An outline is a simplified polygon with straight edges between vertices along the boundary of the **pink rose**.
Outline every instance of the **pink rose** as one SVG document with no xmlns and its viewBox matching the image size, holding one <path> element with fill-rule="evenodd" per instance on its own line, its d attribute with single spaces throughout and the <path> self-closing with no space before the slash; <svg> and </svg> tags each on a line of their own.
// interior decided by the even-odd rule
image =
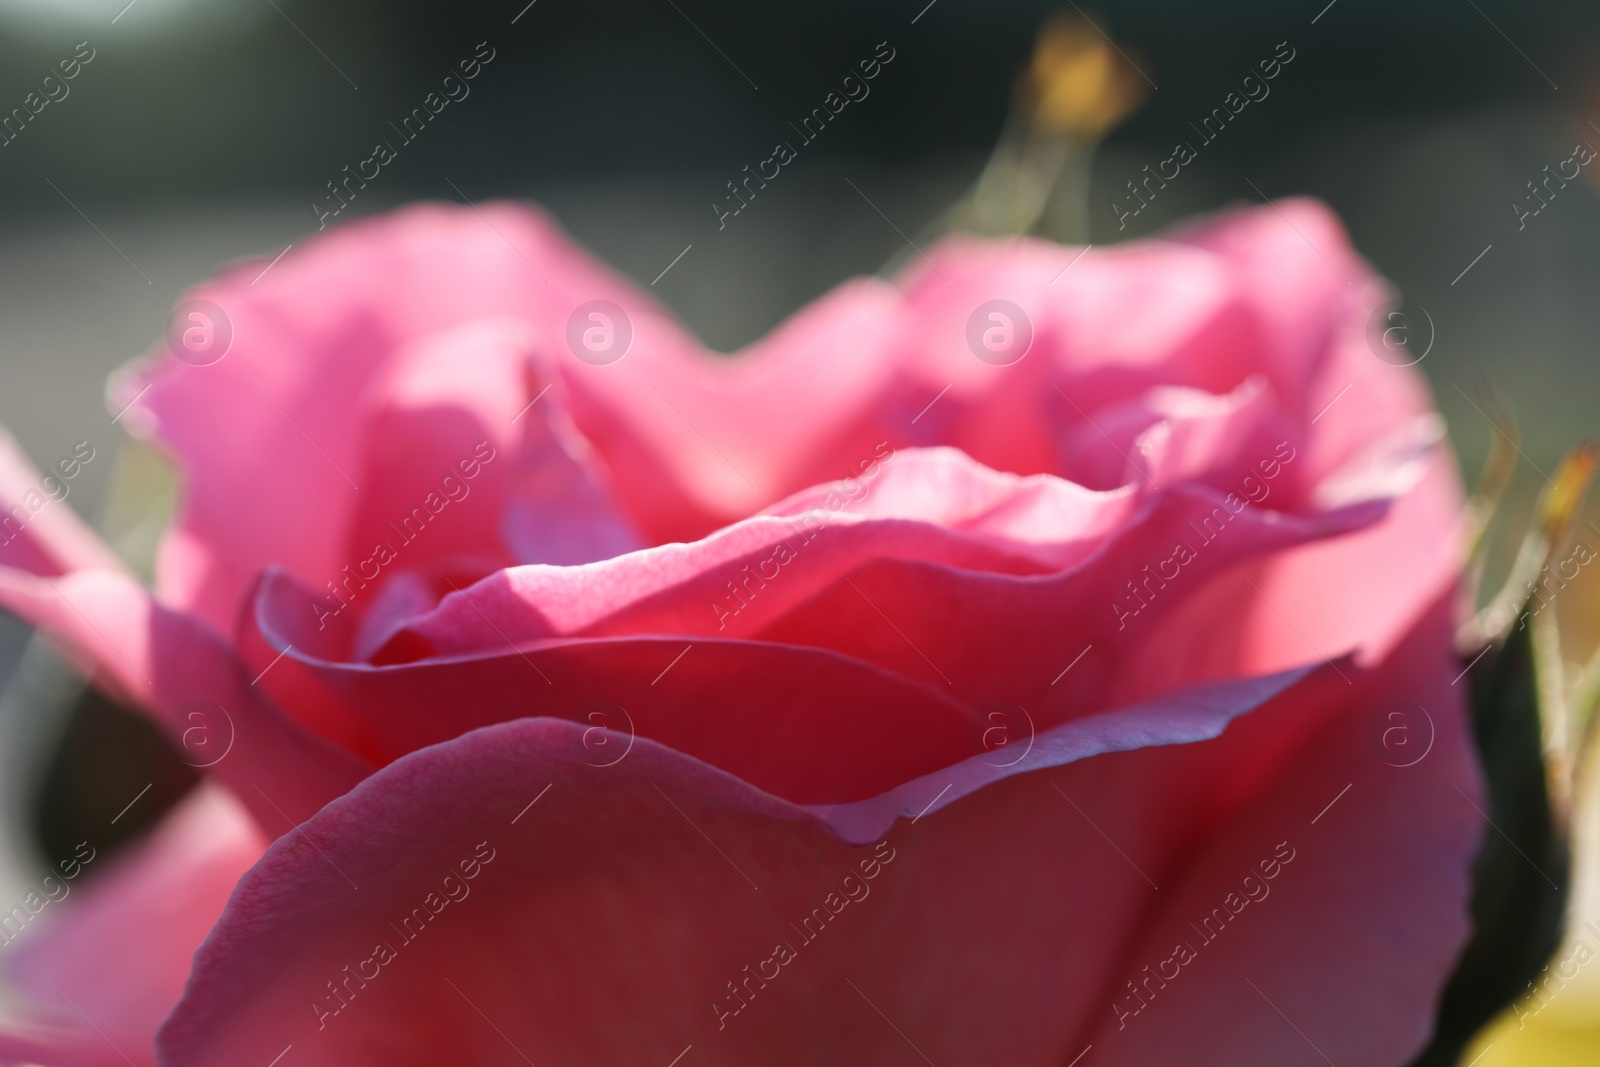
<svg viewBox="0 0 1600 1067">
<path fill-rule="evenodd" d="M 115 381 L 111 406 L 168 450 L 185 476 L 184 501 L 147 592 L 58 504 L 5 529 L 0 603 L 55 634 L 103 686 L 209 757 L 212 779 L 146 843 L 106 864 L 5 960 L 16 1004 L 0 1056 L 64 1064 L 723 1063 L 1149 1064 L 1402 1064 L 1428 1040 L 1436 998 L 1464 940 L 1478 791 L 1451 642 L 1462 497 L 1421 377 L 1373 357 L 1366 317 L 1386 293 L 1323 207 L 1290 202 L 1230 215 L 1165 239 L 1082 253 L 1038 241 L 948 240 L 898 282 L 848 282 L 730 361 L 708 354 L 659 307 L 522 208 L 420 208 L 344 227 L 297 249 L 253 285 L 261 265 L 239 266 L 193 294 L 224 310 L 233 342 L 215 363 L 158 354 Z M 0 463 L 2 502 L 17 505 L 35 477 L 12 448 Z"/>
</svg>

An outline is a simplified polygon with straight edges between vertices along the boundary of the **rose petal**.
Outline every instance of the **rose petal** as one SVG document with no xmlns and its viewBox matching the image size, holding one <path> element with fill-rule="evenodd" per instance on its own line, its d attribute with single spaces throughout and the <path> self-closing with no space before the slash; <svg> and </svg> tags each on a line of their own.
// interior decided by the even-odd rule
<svg viewBox="0 0 1600 1067">
<path fill-rule="evenodd" d="M 269 1061 L 291 1045 L 304 1064 L 376 1062 L 395 1055 L 488 1062 L 666 1063 L 692 1045 L 698 1063 L 994 1062 L 1060 1065 L 1093 1042 L 1099 1063 L 1144 1063 L 1177 1055 L 1206 1062 L 1324 1062 L 1243 979 L 1253 981 L 1341 1066 L 1399 1063 L 1421 1043 L 1434 999 L 1464 935 L 1477 780 L 1447 675 L 1448 627 L 1436 624 L 1401 656 L 1351 687 L 1326 670 L 1202 744 L 1146 732 L 1122 740 L 1152 746 L 1005 778 L 897 828 L 868 883 L 860 866 L 874 851 L 850 847 L 827 830 L 828 814 L 792 807 L 643 739 L 612 768 L 586 766 L 579 726 L 533 719 L 489 728 L 403 758 L 324 810 L 295 839 L 280 840 L 248 876 L 200 954 L 189 989 L 158 1039 L 170 1065 Z M 1224 898 L 1245 870 L 1289 839 L 1298 855 L 1228 941 L 1202 949 L 1197 968 L 1122 1033 L 1106 1033 L 1118 988 L 1148 962 L 1149 942 Z M 1405 770 L 1381 765 L 1368 724 L 1349 710 L 1382 697 L 1427 699 L 1440 729 L 1430 757 Z M 1198 1007 L 1222 982 L 1232 1010 L 1202 1016 Z M 1331 833 L 1323 818 L 1355 819 L 1362 832 Z M 825 921 L 809 941 L 798 925 L 816 909 Z M 1350 782 L 1344 808 L 1318 814 Z M 778 964 L 773 945 L 788 942 L 796 958 Z M 1375 951 L 1397 940 L 1407 952 Z"/>
<path fill-rule="evenodd" d="M 165 609 L 128 576 L 104 571 L 78 571 L 57 579 L 34 577 L 0 567 L 0 605 L 55 637 L 96 681 L 131 706 L 144 710 L 185 752 L 194 765 L 205 766 L 232 789 L 262 827 L 279 834 L 348 789 L 368 771 L 361 762 L 298 728 L 244 675 L 243 668 L 217 636 L 192 617 Z"/>
<path fill-rule="evenodd" d="M 258 859 L 269 843 L 237 802 L 213 785 L 191 793 L 160 825 L 153 836 L 123 856 L 99 862 L 114 864 L 111 870 L 80 869 L 84 882 L 60 881 L 67 891 L 38 920 L 44 926 L 35 936 L 32 930 L 4 960 L 4 973 L 26 1010 L 0 1040 L 0 1055 L 10 1041 L 30 1042 L 36 1047 L 11 1054 L 53 1064 L 125 1063 L 123 1055 L 142 1066 L 152 1063 L 155 1029 L 180 998 L 195 951 L 219 917 L 239 877 Z"/>
<path fill-rule="evenodd" d="M 525 323 L 566 389 L 579 431 L 603 453 L 630 517 L 653 539 L 700 536 L 728 518 L 815 480 L 806 464 L 860 426 L 891 366 L 881 355 L 895 327 L 893 289 L 881 282 L 855 282 L 829 296 L 735 362 L 713 359 L 649 297 L 575 248 L 545 216 L 513 204 L 487 204 L 471 209 L 426 205 L 347 226 L 286 256 L 261 278 L 257 265 L 241 266 L 189 295 L 220 305 L 232 324 L 233 347 L 210 366 L 188 366 L 162 351 L 116 380 L 112 404 L 132 403 L 148 385 L 136 419 L 176 454 L 188 482 L 177 526 L 163 546 L 159 570 L 162 598 L 228 630 L 252 576 L 272 562 L 307 576 L 339 571 L 356 505 L 367 428 L 357 415 L 368 387 L 402 346 L 425 335 L 483 318 L 515 318 Z M 633 339 L 620 364 L 597 366 L 576 357 L 566 338 L 569 318 L 594 299 L 612 302 L 626 315 Z M 750 463 L 755 489 L 708 445 L 726 431 L 732 452 L 762 444 Z M 712 419 L 718 394 L 739 406 Z M 305 501 L 315 499 L 318 519 L 312 524 Z M 475 393 L 487 405 L 504 400 Z"/>
<path fill-rule="evenodd" d="M 263 680 L 273 696 L 321 735 L 334 737 L 378 766 L 478 727 L 532 715 L 563 718 L 592 728 L 590 762 L 599 765 L 616 758 L 631 741 L 608 743 L 601 728 L 666 744 L 785 798 L 807 803 L 863 798 L 966 758 L 979 748 L 984 725 L 971 709 L 942 690 L 830 652 L 757 642 L 648 636 L 548 642 L 516 648 L 504 641 L 475 655 L 379 667 L 326 660 L 296 647 Z M 278 579 L 263 587 L 263 602 L 275 601 L 297 615 L 305 615 L 304 594 Z M 254 634 L 248 646 L 264 650 L 282 638 L 280 630 Z"/>
<path fill-rule="evenodd" d="M 219 304 L 231 322 L 234 342 L 224 357 L 209 366 L 188 366 L 162 351 L 116 380 L 112 404 L 130 402 L 148 385 L 139 414 L 178 459 L 187 481 L 176 529 L 166 538 L 159 563 L 160 591 L 168 604 L 196 611 L 218 629 L 231 630 L 242 594 L 260 569 L 275 561 L 308 576 L 336 573 L 343 564 L 368 432 L 360 414 L 370 385 L 400 348 L 413 340 L 472 320 L 512 316 L 542 332 L 579 302 L 602 274 L 541 215 L 511 205 L 483 205 L 482 210 L 424 205 L 378 220 L 354 223 L 287 255 L 258 281 L 259 265 L 242 265 L 189 295 Z M 437 456 L 440 464 L 454 464 L 459 455 Z"/>
<path fill-rule="evenodd" d="M 936 507 L 952 528 L 860 516 L 820 530 L 789 573 L 750 583 L 741 561 L 760 559 L 775 536 L 790 531 L 770 518 L 752 519 L 696 546 L 670 546 L 580 568 L 521 568 L 460 591 L 401 632 L 377 666 L 341 664 L 343 641 L 318 629 L 314 601 L 283 574 L 264 582 L 241 647 L 260 670 L 294 649 L 265 684 L 302 723 L 378 764 L 466 729 L 536 713 L 581 719 L 602 696 L 637 717 L 639 733 L 731 771 L 777 795 L 810 802 L 854 800 L 960 758 L 972 749 L 972 723 L 992 701 L 1016 702 L 1044 728 L 1161 692 L 1120 686 L 1124 661 L 1145 655 L 1159 618 L 1236 562 L 1372 522 L 1383 506 L 1358 505 L 1309 519 L 1273 512 L 1229 514 L 1214 494 L 1184 490 L 1162 495 L 1109 540 L 1073 541 L 1107 525 L 1096 512 L 1127 508 L 1129 493 L 1090 494 L 1066 482 L 996 475 L 952 452 L 907 454 L 885 468 L 869 511 Z M 751 678 L 750 684 L 717 685 L 732 701 L 682 703 L 685 678 L 661 688 L 656 677 L 694 642 L 704 648 L 695 661 L 715 678 Z M 1212 536 L 1164 596 L 1139 563 L 1158 560 L 1200 528 Z M 709 623 L 729 620 L 724 575 L 741 580 L 751 601 L 731 619 L 762 639 L 729 641 Z M 1079 556 L 1079 565 L 1056 574 L 1028 574 L 1002 547 Z M 1163 689 L 1224 676 L 1202 660 L 1191 679 L 1163 672 Z M 1301 645 L 1276 671 L 1348 649 L 1318 653 Z M 472 697 L 452 718 L 440 718 L 433 708 L 460 693 Z M 1120 586 L 1136 578 L 1153 601 L 1143 606 Z M 1025 535 L 1059 543 L 1043 549 L 1010 541 Z M 928 688 L 949 693 L 928 705 Z M 894 742 L 897 730 L 917 743 Z"/>
<path fill-rule="evenodd" d="M 45 576 L 58 576 L 83 567 L 120 571 L 126 568 L 65 502 L 66 487 L 59 500 L 11 436 L 0 429 L 0 566 Z M 71 484 L 51 475 L 57 487 Z"/>
<path fill-rule="evenodd" d="M 1430 1038 L 1437 995 L 1471 929 L 1465 905 L 1471 888 L 1470 864 L 1483 834 L 1482 788 L 1459 693 L 1449 683 L 1456 666 L 1447 599 L 1434 607 L 1382 668 L 1376 689 L 1357 674 L 1341 714 L 1328 721 L 1299 758 L 1280 763 L 1275 779 L 1171 885 L 1163 906 L 1140 926 L 1119 979 L 1139 983 L 1184 941 L 1199 953 L 1170 986 L 1152 985 L 1153 997 L 1137 1016 L 1121 1017 L 1113 1007 L 1086 1039 L 1134 1064 L 1175 1060 L 1205 1066 L 1245 1062 L 1369 1064 L 1408 1063 Z M 1245 893 L 1244 874 L 1259 875 L 1269 842 L 1287 841 L 1297 856 L 1267 898 L 1250 904 L 1216 936 L 1192 926 L 1220 907 L 1233 911 L 1227 892 Z M 1111 988 L 1124 1009 L 1138 1005 L 1125 988 Z M 1406 744 L 1394 743 L 1396 729 L 1407 733 Z"/>
</svg>

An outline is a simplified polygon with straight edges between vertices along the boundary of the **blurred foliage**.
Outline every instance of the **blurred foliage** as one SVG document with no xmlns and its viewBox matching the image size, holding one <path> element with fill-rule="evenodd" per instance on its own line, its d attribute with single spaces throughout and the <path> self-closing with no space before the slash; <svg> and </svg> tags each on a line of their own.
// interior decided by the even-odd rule
<svg viewBox="0 0 1600 1067">
<path fill-rule="evenodd" d="M 1583 504 L 1596 470 L 1597 449 L 1584 443 L 1569 450 L 1539 495 L 1500 589 L 1460 631 L 1465 676 L 1470 676 L 1473 733 L 1486 778 L 1488 811 L 1484 845 L 1475 865 L 1472 910 L 1475 932 L 1442 996 L 1434 1040 L 1412 1067 L 1442 1067 L 1485 1059 L 1497 1043 L 1502 1050 L 1491 1063 L 1538 1062 L 1561 1047 L 1593 1064 L 1600 1057 L 1600 1029 L 1588 1045 L 1568 1024 L 1574 1009 L 1600 1017 L 1600 984 L 1590 990 L 1588 1006 L 1577 992 L 1564 998 L 1564 1008 L 1529 1030 L 1552 1001 L 1551 966 L 1557 967 L 1556 990 L 1564 989 L 1563 973 L 1575 957 L 1592 953 L 1588 945 L 1573 953 L 1575 929 L 1583 913 L 1578 875 L 1596 864 L 1595 810 L 1581 802 L 1596 799 L 1595 688 L 1586 678 L 1600 669 L 1600 653 L 1592 653 L 1589 667 L 1572 670 L 1560 632 L 1561 617 L 1593 615 L 1593 605 L 1562 595 L 1581 568 L 1568 575 L 1562 558 L 1583 518 Z M 1505 497 L 1520 439 L 1515 422 L 1493 395 L 1484 395 L 1498 438 L 1468 509 L 1470 583 L 1479 577 L 1492 523 Z"/>
<path fill-rule="evenodd" d="M 38 175 L 69 182 L 101 209 L 131 203 L 181 204 L 248 193 L 310 196 L 424 94 L 476 42 L 487 39 L 504 56 L 437 136 L 440 144 L 403 162 L 383 194 L 393 201 L 441 193 L 441 175 L 453 173 L 467 191 L 561 177 L 719 169 L 764 148 L 874 42 L 887 39 L 903 52 L 893 80 L 818 152 L 862 158 L 903 159 L 989 151 L 1005 118 L 1012 79 L 1025 65 L 1041 20 L 1066 6 L 1049 0 L 999 0 L 983 5 L 901 0 L 872 6 L 827 0 L 795 9 L 707 0 L 677 6 L 645 0 L 535 4 L 512 25 L 525 0 L 465 0 L 444 6 L 416 0 L 208 0 L 163 13 L 163 0 L 142 0 L 111 26 L 108 12 L 123 5 L 11 0 L 0 19 L 0 103 L 14 107 L 77 41 L 88 38 L 101 53 L 62 102 L 10 149 L 0 179 L 0 212 L 19 218 L 68 210 Z M 1139 145 L 1169 149 L 1173 130 L 1211 107 L 1274 41 L 1316 33 L 1318 48 L 1291 107 L 1266 110 L 1218 150 L 1250 154 L 1280 146 L 1286 135 L 1336 127 L 1354 117 L 1433 113 L 1518 98 L 1541 99 L 1548 88 L 1470 5 L 1418 0 L 1400 8 L 1373 0 L 1343 0 L 1312 27 L 1308 13 L 1261 1 L 1201 5 L 1104 0 L 1087 9 L 1121 42 L 1138 42 L 1142 66 L 1163 86 L 1125 136 Z M 1520 9 L 1512 36 L 1562 80 L 1583 62 L 1579 47 L 1600 32 L 1600 10 L 1575 2 L 1543 2 Z"/>
<path fill-rule="evenodd" d="M 1483 847 L 1475 864 L 1471 911 L 1475 932 L 1442 996 L 1434 1041 L 1411 1067 L 1450 1067 L 1476 1032 L 1517 997 L 1559 944 L 1568 869 L 1567 843 L 1554 826 L 1545 782 L 1531 630 L 1519 624 L 1468 671 L 1473 734 L 1485 773 L 1487 812 L 1494 827 L 1485 827 Z"/>
</svg>

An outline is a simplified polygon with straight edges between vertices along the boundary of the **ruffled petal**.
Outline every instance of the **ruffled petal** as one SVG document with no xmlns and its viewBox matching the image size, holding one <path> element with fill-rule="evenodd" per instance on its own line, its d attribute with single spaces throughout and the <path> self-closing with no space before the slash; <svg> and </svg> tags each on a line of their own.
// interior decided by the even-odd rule
<svg viewBox="0 0 1600 1067">
<path fill-rule="evenodd" d="M 480 1064 L 669 1062 L 692 1045 L 697 1063 L 997 1062 L 1059 1066 L 1093 1043 L 1097 1062 L 1269 1062 L 1369 1066 L 1400 1062 L 1423 1042 L 1433 1001 L 1465 934 L 1470 857 L 1478 839 L 1477 780 L 1448 673 L 1448 626 L 1435 624 L 1377 672 L 1347 683 L 1326 668 L 1281 693 L 1209 708 L 1181 697 L 1128 723 L 1104 722 L 1099 745 L 1028 761 L 958 798 L 932 790 L 908 821 L 791 805 L 644 739 L 612 767 L 591 765 L 577 724 L 528 719 L 480 730 L 397 761 L 316 816 L 301 831 L 315 849 L 280 840 L 247 877 L 197 959 L 189 989 L 158 1039 L 172 1067 L 268 1061 L 288 1048 L 310 1066 L 456 1058 Z M 1241 913 L 1183 974 L 1119 1032 L 1116 1006 L 1164 936 L 1204 916 L 1277 856 L 1270 896 Z M 1390 700 L 1426 702 L 1439 731 L 1428 758 L 1402 770 L 1375 759 L 1369 708 Z M 1210 996 L 1227 996 L 1231 1011 L 1203 1012 Z M 1356 820 L 1361 832 L 1331 832 L 1333 819 Z"/>
</svg>

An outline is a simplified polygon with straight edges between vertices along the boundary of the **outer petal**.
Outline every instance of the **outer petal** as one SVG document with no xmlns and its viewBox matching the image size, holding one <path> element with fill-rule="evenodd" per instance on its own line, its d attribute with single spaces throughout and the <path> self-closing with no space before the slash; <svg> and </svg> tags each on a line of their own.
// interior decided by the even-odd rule
<svg viewBox="0 0 1600 1067">
<path fill-rule="evenodd" d="M 364 763 L 300 729 L 245 677 L 242 666 L 220 639 L 196 619 L 159 606 L 131 577 L 104 571 L 78 571 L 58 579 L 35 577 L 0 568 L 0 605 L 53 635 L 94 679 L 131 705 L 143 709 L 201 764 L 229 785 L 262 827 L 280 834 L 350 787 L 368 771 Z"/>
<path fill-rule="evenodd" d="M 52 895 L 64 893 L 34 920 L 44 928 L 0 951 L 0 963 L 18 1011 L 0 1027 L 0 1057 L 12 1056 L 64 1067 L 133 1062 L 143 1067 L 153 1062 L 155 1029 L 180 997 L 195 951 L 219 916 L 238 878 L 260 857 L 268 842 L 241 807 L 216 786 L 203 786 L 170 814 L 153 837 L 125 856 L 98 862 L 114 864 L 114 870 L 96 871 L 88 864 L 75 873 L 82 882 L 54 876 Z"/>
<path fill-rule="evenodd" d="M 1468 738 L 1461 696 L 1447 680 L 1455 669 L 1448 600 L 1436 606 L 1379 671 L 1380 684 L 1369 689 L 1358 675 L 1351 695 L 1312 744 L 1317 751 L 1287 761 L 1279 775 L 1171 885 L 1171 894 L 1131 940 L 1124 974 L 1149 996 L 1148 1004 L 1113 988 L 1122 1007 L 1138 1007 L 1138 1015 L 1122 1017 L 1113 1006 L 1091 1037 L 1105 1050 L 1116 1049 L 1132 1064 L 1170 1060 L 1218 1066 L 1241 1063 L 1406 1063 L 1429 1039 L 1436 997 L 1470 931 L 1467 906 L 1470 865 L 1483 832 L 1478 768 Z M 1288 841 L 1297 856 L 1267 897 L 1249 904 L 1216 935 L 1194 926 L 1220 906 L 1227 915 L 1253 888 L 1246 874 L 1261 882 L 1267 839 Z M 1157 971 L 1180 943 L 1193 946 L 1200 959 L 1183 965 L 1176 981 L 1144 987 L 1145 965 Z M 1391 745 L 1396 724 L 1410 733 L 1407 746 Z"/>
<path fill-rule="evenodd" d="M 1441 613 L 1375 675 L 1359 671 L 1352 686 L 1324 670 L 1202 743 L 1172 728 L 1199 712 L 1175 697 L 1161 726 L 1120 737 L 1131 751 L 1019 770 L 955 801 L 937 798 L 877 850 L 851 847 L 831 830 L 847 812 L 796 808 L 647 741 L 604 771 L 585 764 L 579 727 L 536 719 L 492 727 L 399 760 L 315 817 L 303 831 L 319 850 L 281 840 L 246 878 L 198 958 L 189 989 L 159 1038 L 171 1067 L 269 1061 L 290 1046 L 300 1063 L 355 1065 L 404 1061 L 666 1063 L 692 1045 L 696 1063 L 1002 1063 L 1059 1067 L 1093 1042 L 1098 1062 L 1295 1063 L 1369 1067 L 1401 1061 L 1421 1043 L 1434 996 L 1466 931 L 1467 868 L 1477 837 L 1476 782 L 1449 676 L 1448 627 Z M 1119 1033 L 1113 1003 L 1124 980 L 1139 977 L 1153 943 L 1225 896 L 1285 839 L 1296 849 L 1264 900 L 1239 917 L 1185 974 Z M 1439 732 L 1429 757 L 1406 770 L 1382 765 L 1371 702 L 1425 700 Z M 1229 1012 L 1198 1013 L 1207 993 L 1230 997 Z M 1363 832 L 1329 833 L 1332 819 L 1356 819 Z M 1277 1007 L 1314 1039 L 1299 1038 Z"/>
<path fill-rule="evenodd" d="M 53 473 L 48 480 L 36 470 L 12 437 L 0 429 L 0 567 L 53 577 L 84 567 L 123 571 L 123 565 L 65 501 L 71 485 Z"/>
</svg>

